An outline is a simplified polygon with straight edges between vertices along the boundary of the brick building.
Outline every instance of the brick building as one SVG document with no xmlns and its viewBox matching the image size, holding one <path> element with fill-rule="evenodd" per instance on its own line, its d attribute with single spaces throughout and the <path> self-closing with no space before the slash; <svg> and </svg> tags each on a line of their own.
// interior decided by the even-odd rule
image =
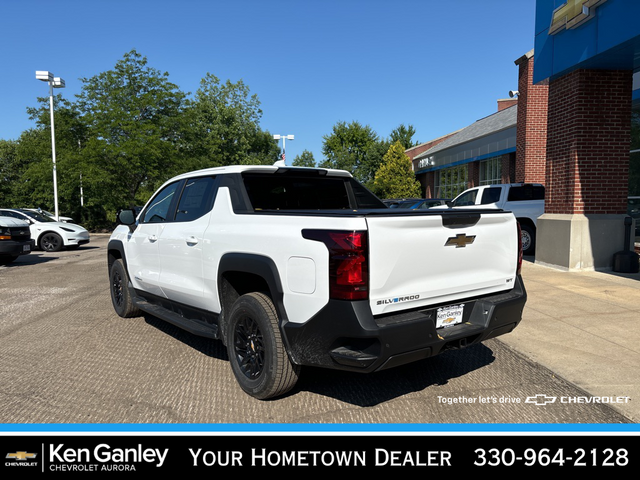
<svg viewBox="0 0 640 480">
<path fill-rule="evenodd" d="M 589 0 L 561 3 L 548 0 L 537 0 L 536 5 L 535 49 L 536 54 L 532 85 L 548 89 L 545 176 L 546 187 L 545 212 L 538 220 L 536 262 L 568 269 L 611 269 L 616 253 L 633 247 L 626 234 L 625 223 L 629 195 L 638 194 L 640 187 L 637 177 L 640 167 L 637 156 L 639 137 L 631 131 L 637 131 L 638 94 L 633 85 L 634 74 L 640 70 L 640 2 L 633 0 Z"/>
<path fill-rule="evenodd" d="M 567 269 L 609 269 L 615 253 L 634 244 L 625 236 L 625 220 L 628 216 L 629 196 L 640 196 L 640 21 L 640 3 L 632 0 L 589 0 L 569 2 L 556 7 L 558 1 L 538 0 L 536 6 L 536 29 L 535 48 L 515 61 L 518 73 L 518 94 L 516 104 L 499 101 L 496 112 L 436 142 L 427 142 L 427 148 L 408 153 L 427 197 L 452 197 L 466 188 L 489 183 L 527 182 L 544 184 L 546 188 L 545 213 L 538 221 L 536 262 Z"/>
<path fill-rule="evenodd" d="M 515 180 L 516 130 L 518 106 L 515 98 L 508 101 L 498 101 L 498 109 L 495 113 L 483 118 L 464 128 L 431 142 L 426 143 L 429 147 L 416 154 L 407 150 L 407 153 L 412 160 L 414 170 L 423 187 L 426 197 L 435 198 L 452 198 L 470 186 L 495 183 L 507 183 Z"/>
</svg>

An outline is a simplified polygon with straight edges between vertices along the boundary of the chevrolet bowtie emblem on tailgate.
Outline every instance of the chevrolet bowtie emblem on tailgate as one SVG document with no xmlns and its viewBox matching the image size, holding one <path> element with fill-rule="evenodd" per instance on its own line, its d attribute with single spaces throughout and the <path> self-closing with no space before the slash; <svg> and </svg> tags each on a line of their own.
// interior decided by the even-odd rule
<svg viewBox="0 0 640 480">
<path fill-rule="evenodd" d="M 454 237 L 448 238 L 444 246 L 454 246 L 457 248 L 461 248 L 473 243 L 475 239 L 475 235 L 473 236 L 466 236 L 466 234 L 459 234 Z"/>
</svg>

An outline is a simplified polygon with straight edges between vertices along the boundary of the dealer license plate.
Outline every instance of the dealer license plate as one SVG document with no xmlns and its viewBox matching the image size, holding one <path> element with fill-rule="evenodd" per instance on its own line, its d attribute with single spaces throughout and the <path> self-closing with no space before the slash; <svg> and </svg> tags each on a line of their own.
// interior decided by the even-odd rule
<svg viewBox="0 0 640 480">
<path fill-rule="evenodd" d="M 437 309 L 436 320 L 436 328 L 440 328 L 447 327 L 461 323 L 462 321 L 464 309 L 464 303 L 459 305 L 454 305 L 443 307 Z"/>
<path fill-rule="evenodd" d="M 30 245 L 24 245 L 23 248 L 23 252 L 31 251 L 30 250 Z"/>
</svg>

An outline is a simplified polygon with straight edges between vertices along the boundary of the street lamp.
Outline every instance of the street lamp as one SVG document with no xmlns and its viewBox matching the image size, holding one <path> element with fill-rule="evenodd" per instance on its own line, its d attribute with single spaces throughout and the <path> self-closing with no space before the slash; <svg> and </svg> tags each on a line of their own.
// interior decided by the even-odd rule
<svg viewBox="0 0 640 480">
<path fill-rule="evenodd" d="M 65 88 L 65 83 L 63 79 L 59 77 L 54 77 L 53 73 L 46 71 L 36 71 L 36 79 L 49 83 L 50 109 L 51 126 L 52 148 L 53 172 L 54 193 L 55 213 L 55 219 L 59 221 L 58 199 L 57 184 L 56 161 L 54 119 L 54 111 L 53 88 Z"/>
<path fill-rule="evenodd" d="M 277 140 L 282 139 L 283 143 L 282 156 L 282 160 L 284 163 L 285 159 L 285 145 L 286 139 L 293 140 L 294 140 L 294 135 L 280 135 L 277 134 L 273 135 L 273 138 Z"/>
</svg>

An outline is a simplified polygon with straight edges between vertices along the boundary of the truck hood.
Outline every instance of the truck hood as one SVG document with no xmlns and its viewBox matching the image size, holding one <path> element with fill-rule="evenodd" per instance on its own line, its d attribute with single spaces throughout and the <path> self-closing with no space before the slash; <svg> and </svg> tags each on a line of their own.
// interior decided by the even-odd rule
<svg viewBox="0 0 640 480">
<path fill-rule="evenodd" d="M 3 216 L 0 216 L 0 226 L 13 227 L 27 227 L 30 225 L 26 222 L 15 218 Z"/>
</svg>

